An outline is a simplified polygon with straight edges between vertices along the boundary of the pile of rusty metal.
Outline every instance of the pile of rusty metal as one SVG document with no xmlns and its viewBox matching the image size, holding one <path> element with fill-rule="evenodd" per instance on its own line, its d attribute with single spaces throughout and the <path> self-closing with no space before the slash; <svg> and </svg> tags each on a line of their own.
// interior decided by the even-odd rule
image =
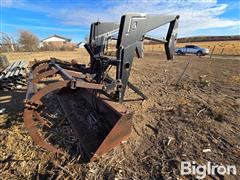
<svg viewBox="0 0 240 180">
<path fill-rule="evenodd" d="M 0 77 L 0 89 L 6 90 L 10 90 L 14 89 L 21 88 L 21 87 L 26 85 L 27 65 L 26 61 L 20 60 L 12 63 L 1 72 Z"/>
</svg>

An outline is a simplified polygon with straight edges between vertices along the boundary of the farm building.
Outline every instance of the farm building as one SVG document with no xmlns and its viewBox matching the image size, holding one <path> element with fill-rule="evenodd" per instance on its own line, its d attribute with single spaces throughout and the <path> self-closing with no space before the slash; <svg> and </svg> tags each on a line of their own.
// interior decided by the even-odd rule
<svg viewBox="0 0 240 180">
<path fill-rule="evenodd" d="M 73 43 L 71 43 L 71 39 L 66 38 L 58 35 L 52 35 L 54 36 L 49 36 L 48 38 L 41 40 L 40 47 L 43 47 L 45 45 L 50 45 L 58 48 L 64 46 L 73 46 Z"/>
</svg>

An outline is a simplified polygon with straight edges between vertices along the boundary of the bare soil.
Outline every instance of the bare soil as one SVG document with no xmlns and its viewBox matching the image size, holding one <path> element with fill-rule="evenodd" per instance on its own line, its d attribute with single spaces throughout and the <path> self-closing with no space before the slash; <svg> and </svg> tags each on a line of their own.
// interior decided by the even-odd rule
<svg viewBox="0 0 240 180">
<path fill-rule="evenodd" d="M 164 55 L 157 53 L 145 53 L 145 57 L 141 60 L 135 58 L 131 74 L 130 81 L 137 86 L 148 96 L 149 100 L 142 102 L 137 95 L 127 89 L 125 105 L 134 113 L 132 134 L 129 140 L 102 156 L 98 161 L 85 164 L 81 162 L 81 150 L 77 148 L 76 141 L 70 127 L 59 106 L 55 95 L 51 94 L 46 97 L 45 101 L 49 107 L 45 114 L 46 118 L 54 124 L 52 129 L 45 128 L 43 132 L 52 143 L 65 149 L 67 155 L 55 155 L 35 145 L 28 134 L 23 125 L 22 113 L 23 109 L 23 100 L 25 96 L 25 89 L 12 92 L 0 92 L 0 109 L 6 108 L 5 112 L 0 115 L 0 155 L 0 179 L 43 179 L 47 178 L 56 179 L 156 179 L 178 178 L 183 179 L 195 178 L 193 176 L 180 176 L 180 162 L 184 160 L 194 161 L 198 164 L 206 164 L 207 160 L 215 164 L 236 165 L 239 174 L 240 160 L 240 118 L 240 61 L 232 59 L 220 59 L 212 60 L 204 57 L 200 58 L 193 56 L 177 56 L 174 61 L 166 61 Z M 227 176 L 226 179 L 239 179 L 239 176 Z M 189 64 L 181 79 L 179 79 L 186 65 Z M 223 179 L 219 175 L 207 179 Z M 204 152 L 208 148 L 211 152 Z"/>
</svg>

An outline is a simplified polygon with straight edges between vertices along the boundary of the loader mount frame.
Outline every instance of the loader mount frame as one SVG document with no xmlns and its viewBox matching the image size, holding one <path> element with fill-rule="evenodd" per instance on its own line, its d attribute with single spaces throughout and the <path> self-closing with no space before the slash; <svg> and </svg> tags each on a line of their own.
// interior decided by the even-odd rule
<svg viewBox="0 0 240 180">
<path fill-rule="evenodd" d="M 114 99 L 116 101 L 122 103 L 124 99 L 124 95 L 126 90 L 126 87 L 130 84 L 128 80 L 131 70 L 133 60 L 136 52 L 137 57 L 139 58 L 143 57 L 143 42 L 144 38 L 155 40 L 149 37 L 146 33 L 168 23 L 170 23 L 168 30 L 167 35 L 165 39 L 154 39 L 164 43 L 165 50 L 168 61 L 169 60 L 173 59 L 174 52 L 177 35 L 179 16 L 154 16 L 146 14 L 128 14 L 121 17 L 120 25 L 113 23 L 104 23 L 96 22 L 91 25 L 90 39 L 88 44 L 85 44 L 85 48 L 86 48 L 91 58 L 90 64 L 89 73 L 96 74 L 96 79 L 98 82 L 103 81 L 105 77 L 107 82 L 116 84 Z M 117 43 L 116 47 L 117 51 L 116 57 L 111 58 L 104 56 L 104 50 L 108 40 L 116 33 L 118 33 Z M 110 78 L 107 78 L 103 75 L 109 66 L 116 66 L 116 75 L 114 79 Z M 145 99 L 148 98 L 139 91 L 137 87 L 131 88 L 134 86 L 128 86 Z"/>
</svg>

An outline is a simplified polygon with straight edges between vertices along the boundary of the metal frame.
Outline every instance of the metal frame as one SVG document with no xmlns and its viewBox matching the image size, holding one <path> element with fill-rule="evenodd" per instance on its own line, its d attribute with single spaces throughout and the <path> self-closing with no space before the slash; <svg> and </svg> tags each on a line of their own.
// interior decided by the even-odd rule
<svg viewBox="0 0 240 180">
<path fill-rule="evenodd" d="M 122 16 L 121 21 L 119 26 L 115 23 L 105 23 L 97 22 L 92 24 L 91 27 L 89 44 L 86 44 L 85 47 L 89 53 L 91 57 L 90 67 L 88 72 L 92 74 L 96 74 L 96 81 L 101 82 L 103 77 L 102 76 L 106 70 L 110 66 L 116 66 L 116 75 L 115 80 L 108 78 L 107 83 L 113 83 L 116 85 L 116 89 L 114 99 L 119 102 L 123 102 L 126 88 L 129 83 L 128 81 L 131 69 L 133 59 L 136 53 L 137 57 L 139 58 L 143 57 L 143 42 L 144 38 L 160 41 L 164 43 L 166 55 L 168 60 L 173 59 L 175 45 L 177 37 L 178 23 L 179 16 L 173 16 L 153 15 L 145 14 L 136 13 L 132 14 L 127 14 Z M 117 53 L 116 58 L 109 58 L 104 56 L 104 49 L 108 39 L 112 37 L 112 36 L 118 32 L 117 46 L 116 44 Z M 148 36 L 145 34 L 148 32 L 166 24 L 170 23 L 167 34 L 166 39 L 155 39 Z M 139 91 L 137 87 L 131 88 L 133 86 L 128 86 L 140 95 L 145 99 L 148 98 Z"/>
<path fill-rule="evenodd" d="M 60 90 L 65 93 L 58 93 L 58 98 L 61 106 L 65 114 L 72 115 L 67 118 L 81 143 L 86 152 L 89 159 L 94 160 L 101 155 L 127 139 L 131 133 L 132 119 L 133 113 L 128 111 L 122 103 L 124 99 L 124 95 L 127 85 L 144 99 L 148 99 L 140 90 L 128 81 L 135 52 L 139 58 L 143 57 L 143 41 L 145 37 L 150 38 L 146 33 L 165 24 L 170 23 L 167 35 L 166 40 L 158 40 L 165 43 L 167 59 L 172 59 L 176 40 L 178 23 L 179 16 L 162 16 L 160 15 L 154 16 L 146 14 L 135 13 L 123 15 L 121 19 L 120 25 L 113 23 L 103 23 L 97 22 L 92 24 L 91 27 L 89 43 L 84 46 L 90 55 L 90 67 L 83 64 L 64 62 L 54 58 L 36 63 L 32 67 L 29 77 L 28 88 L 25 101 L 24 119 L 24 123 L 34 141 L 40 146 L 55 153 L 62 153 L 60 150 L 47 142 L 41 137 L 37 130 L 36 124 L 44 125 L 48 126 L 47 122 L 39 115 L 43 107 L 42 98 L 50 92 Z M 116 57 L 110 57 L 104 56 L 104 50 L 108 40 L 118 33 L 116 49 L 117 51 Z M 77 116 L 79 112 L 70 108 L 77 97 L 69 97 L 73 95 L 79 97 L 91 107 L 93 107 L 89 109 L 83 106 L 84 112 L 81 117 Z M 94 116 L 95 112 L 99 113 L 104 118 L 93 117 L 94 122 L 99 123 L 106 126 L 95 133 L 94 129 L 87 127 L 87 122 L 86 115 Z M 59 73 L 61 79 L 57 82 L 47 85 L 38 91 L 36 84 L 45 78 Z M 116 75 L 115 80 L 107 75 L 108 69 L 113 66 L 116 68 Z"/>
</svg>

